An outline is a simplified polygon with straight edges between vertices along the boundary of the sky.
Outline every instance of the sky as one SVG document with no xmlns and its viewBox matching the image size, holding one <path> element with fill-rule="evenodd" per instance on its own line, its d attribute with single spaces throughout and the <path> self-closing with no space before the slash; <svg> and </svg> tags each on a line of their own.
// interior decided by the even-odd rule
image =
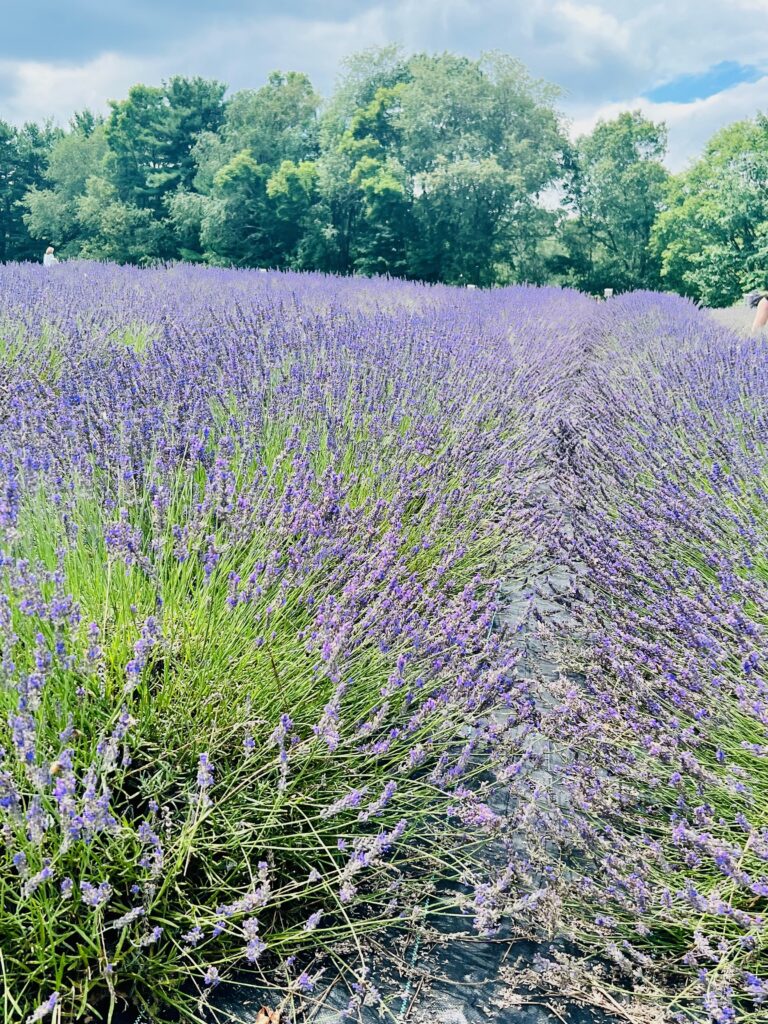
<svg viewBox="0 0 768 1024">
<path fill-rule="evenodd" d="M 561 86 L 560 109 L 565 113 L 573 136 L 590 130 L 599 118 L 609 118 L 626 109 L 637 109 L 669 126 L 668 166 L 679 171 L 700 153 L 707 139 L 723 125 L 768 109 L 768 0 L 594 0 L 364 0 L 354 3 L 347 0 L 131 0 L 0 0 L 0 117 L 14 123 L 51 117 L 63 125 L 77 108 L 106 109 L 106 100 L 122 98 L 133 83 L 157 84 L 175 74 L 198 74 L 226 82 L 232 90 L 259 87 L 271 70 L 305 70 L 323 95 L 331 93 L 344 57 L 367 47 L 396 42 L 407 51 L 452 51 L 474 56 L 488 50 L 501 50 L 521 59 L 533 75 Z"/>
</svg>

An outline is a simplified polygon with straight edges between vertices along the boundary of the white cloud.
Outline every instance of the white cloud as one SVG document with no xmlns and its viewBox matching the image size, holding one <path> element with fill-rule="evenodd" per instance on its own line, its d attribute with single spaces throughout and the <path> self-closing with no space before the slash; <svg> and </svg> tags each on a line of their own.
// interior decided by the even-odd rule
<svg viewBox="0 0 768 1024">
<path fill-rule="evenodd" d="M 4 95 L 0 102 L 0 117 L 15 123 L 52 117 L 59 123 L 66 123 L 74 111 L 85 107 L 104 112 L 108 99 L 124 97 L 134 83 L 157 84 L 175 74 L 199 74 L 223 80 L 235 88 L 262 86 L 270 70 L 304 70 L 313 80 L 326 82 L 329 90 L 344 57 L 360 49 L 388 42 L 391 38 L 384 8 L 375 8 L 346 21 L 306 20 L 281 15 L 235 22 L 223 20 L 217 28 L 181 39 L 171 51 L 144 59 L 122 55 L 118 51 L 108 52 L 81 63 L 0 59 L 0 77 Z"/>
<path fill-rule="evenodd" d="M 0 116 L 19 124 L 27 120 L 40 121 L 52 116 L 59 123 L 66 123 L 74 111 L 88 107 L 94 110 L 104 110 L 108 100 L 123 97 L 132 84 L 155 76 L 155 71 L 151 62 L 128 58 L 116 53 L 105 53 L 92 60 L 79 65 L 24 61 L 0 60 L 0 77 L 9 83 L 10 87 L 0 106 Z"/>
<path fill-rule="evenodd" d="M 575 119 L 571 126 L 571 134 L 575 137 L 590 131 L 599 119 L 611 119 L 624 110 L 639 110 L 650 119 L 665 122 L 669 130 L 669 147 L 667 165 L 674 171 L 682 169 L 702 151 L 707 140 L 719 129 L 735 121 L 752 117 L 759 110 L 768 111 L 768 76 L 753 83 L 743 83 L 708 98 L 688 103 L 655 103 L 642 97 L 603 105 L 586 115 Z"/>
<path fill-rule="evenodd" d="M 305 70 L 324 93 L 329 93 L 343 56 L 372 45 L 399 41 L 406 49 L 453 50 L 474 55 L 487 48 L 503 50 L 521 58 L 534 74 L 564 86 L 563 108 L 579 130 L 592 125 L 598 116 L 610 116 L 624 109 L 639 109 L 670 124 L 670 166 L 678 167 L 699 150 L 708 136 L 721 125 L 768 107 L 768 86 L 765 81 L 734 87 L 714 97 L 689 104 L 654 103 L 638 97 L 655 86 L 683 74 L 698 73 L 724 60 L 764 66 L 768 49 L 768 0 L 574 0 L 384 0 L 359 6 L 349 16 L 325 17 L 319 4 L 310 18 L 292 16 L 275 5 L 258 17 L 227 19 L 224 4 L 216 29 L 195 30 L 192 18 L 186 35 L 178 35 L 172 48 L 143 59 L 120 54 L 119 39 L 111 51 L 79 64 L 0 60 L 0 81 L 5 85 L 0 116 L 16 122 L 52 115 L 62 123 L 84 105 L 104 111 L 107 98 L 123 97 L 133 82 L 155 83 L 176 73 L 217 77 L 234 88 L 258 87 L 272 69 Z"/>
<path fill-rule="evenodd" d="M 594 4 L 583 4 L 575 3 L 570 0 L 560 0 L 555 3 L 554 14 L 563 18 L 578 38 L 573 40 L 572 51 L 575 59 L 582 61 L 595 61 L 606 48 L 622 53 L 626 51 L 631 38 L 630 30 L 626 22 L 621 22 L 610 12 Z"/>
</svg>

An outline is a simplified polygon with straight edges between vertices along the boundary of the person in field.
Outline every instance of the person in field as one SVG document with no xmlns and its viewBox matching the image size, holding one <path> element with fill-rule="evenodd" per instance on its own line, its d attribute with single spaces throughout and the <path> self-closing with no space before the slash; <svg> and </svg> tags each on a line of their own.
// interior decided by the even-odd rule
<svg viewBox="0 0 768 1024">
<path fill-rule="evenodd" d="M 43 257 L 43 266 L 51 266 L 56 264 L 59 262 L 55 254 L 54 248 L 52 246 L 48 246 Z"/>
<path fill-rule="evenodd" d="M 768 292 L 761 290 L 750 293 L 747 297 L 747 304 L 755 310 L 751 331 L 755 333 L 765 327 L 768 322 Z"/>
</svg>

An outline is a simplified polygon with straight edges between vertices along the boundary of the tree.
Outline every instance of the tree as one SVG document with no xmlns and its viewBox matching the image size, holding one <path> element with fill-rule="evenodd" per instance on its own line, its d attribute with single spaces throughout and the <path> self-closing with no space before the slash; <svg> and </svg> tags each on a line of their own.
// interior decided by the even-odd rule
<svg viewBox="0 0 768 1024">
<path fill-rule="evenodd" d="M 568 257 L 566 268 L 573 284 L 593 292 L 609 287 L 621 290 L 659 287 L 659 257 L 649 244 L 653 226 L 662 204 L 668 173 L 661 162 L 666 150 L 666 127 L 650 121 L 637 112 L 624 112 L 612 121 L 600 121 L 592 133 L 579 139 L 571 156 L 565 181 L 564 204 L 572 216 L 562 224 L 562 238 Z"/>
<path fill-rule="evenodd" d="M 38 259 L 39 255 L 39 244 L 33 240 L 26 228 L 22 200 L 27 190 L 42 185 L 48 152 L 61 135 L 61 131 L 48 124 L 41 126 L 29 123 L 18 129 L 0 120 L 0 261 Z"/>
<path fill-rule="evenodd" d="M 356 268 L 364 270 L 374 261 L 380 273 L 389 270 L 388 261 L 382 262 L 380 258 L 392 244 L 393 224 L 382 227 L 385 238 L 378 240 L 370 206 L 366 209 L 366 189 L 371 199 L 370 175 L 355 172 L 357 162 L 368 156 L 385 163 L 388 154 L 397 160 L 396 153 L 388 153 L 385 145 L 391 141 L 375 130 L 373 123 L 379 118 L 381 127 L 388 114 L 387 103 L 396 94 L 389 92 L 408 79 L 407 62 L 397 45 L 370 49 L 351 56 L 344 61 L 345 73 L 323 112 L 319 128 L 320 152 L 317 162 L 317 197 L 302 245 L 302 251 L 316 269 L 347 274 Z M 402 242 L 396 242 L 392 263 L 401 266 Z M 410 199 L 409 186 L 402 198 L 406 206 Z"/>
<path fill-rule="evenodd" d="M 661 263 L 663 286 L 690 296 L 712 306 L 727 306 L 751 288 L 768 286 L 768 208 L 768 118 L 759 114 L 754 121 L 737 122 L 721 130 L 709 141 L 701 158 L 690 169 L 671 178 L 666 191 L 665 206 L 653 230 L 652 245 Z"/>
<path fill-rule="evenodd" d="M 247 150 L 243 150 L 218 171 L 215 178 L 211 204 L 206 208 L 201 231 L 201 241 L 205 250 L 221 260 L 241 266 L 265 266 L 271 262 L 270 230 L 266 186 L 269 176 L 268 168 L 257 163 Z"/>
<path fill-rule="evenodd" d="M 152 209 L 122 198 L 117 184 L 110 173 L 115 168 L 103 120 L 86 111 L 74 116 L 68 133 L 59 137 L 50 150 L 42 187 L 32 186 L 23 197 L 24 220 L 32 237 L 51 240 L 64 256 L 79 256 L 125 263 L 146 263 L 169 254 L 172 250 L 172 241 L 166 222 Z M 123 194 L 137 194 L 126 189 Z"/>
<path fill-rule="evenodd" d="M 449 54 L 434 57 L 420 53 L 406 60 L 392 48 L 364 53 L 352 63 L 349 75 L 330 104 L 321 133 L 324 144 L 318 171 L 320 201 L 317 208 L 321 237 L 326 241 L 326 269 L 392 273 L 457 283 L 490 283 L 498 278 L 537 279 L 541 275 L 539 251 L 552 219 L 538 204 L 538 196 L 558 174 L 565 141 L 553 104 L 556 91 L 531 79 L 519 63 L 493 55 L 477 61 Z"/>
<path fill-rule="evenodd" d="M 217 132 L 223 123 L 225 111 L 224 95 L 227 87 L 219 81 L 175 76 L 164 87 L 169 110 L 165 137 L 166 162 L 169 169 L 164 184 L 169 188 L 191 188 L 197 169 L 193 151 L 195 143 L 203 132 Z"/>
<path fill-rule="evenodd" d="M 200 133 L 191 155 L 196 167 L 192 187 L 203 197 L 200 202 L 189 199 L 185 189 L 167 200 L 169 213 L 185 257 L 205 258 L 211 262 L 232 262 L 243 266 L 286 265 L 297 259 L 298 234 L 302 229 L 298 224 L 290 225 L 284 220 L 291 205 L 296 216 L 302 218 L 308 193 L 304 187 L 314 177 L 307 169 L 318 149 L 317 111 L 320 99 L 305 74 L 273 72 L 262 89 L 237 92 L 227 104 L 220 130 Z M 290 189 L 280 174 L 283 163 L 302 169 Z M 268 181 L 276 175 L 272 197 L 268 193 Z M 270 200 L 279 200 L 280 214 Z M 286 201 L 289 192 L 296 202 Z M 197 254 L 189 246 L 198 246 Z"/>
<path fill-rule="evenodd" d="M 79 254 L 85 258 L 143 265 L 162 257 L 168 250 L 167 225 L 156 218 L 151 210 L 121 200 L 115 186 L 103 177 L 93 176 L 87 180 L 85 194 L 76 200 L 77 218 L 81 233 Z"/>
<path fill-rule="evenodd" d="M 273 234 L 273 244 L 278 264 L 300 269 L 313 266 L 311 258 L 301 243 L 309 232 L 312 210 L 317 198 L 317 166 L 314 161 L 304 160 L 297 163 L 291 160 L 284 160 L 267 181 L 266 190 L 274 223 Z"/>
<path fill-rule="evenodd" d="M 61 136 L 51 147 L 41 186 L 32 185 L 23 197 L 22 204 L 25 211 L 23 219 L 32 238 L 51 241 L 64 257 L 80 255 L 83 236 L 83 227 L 79 218 L 78 200 L 85 195 L 88 179 L 102 173 L 107 144 L 102 120 L 86 111 L 76 115 L 73 119 L 70 132 Z"/>
<path fill-rule="evenodd" d="M 225 85 L 214 81 L 175 77 L 161 87 L 134 85 L 125 100 L 111 102 L 111 113 L 106 125 L 106 138 L 109 150 L 108 175 L 121 201 L 152 212 L 158 219 L 165 214 L 164 198 L 177 187 L 190 187 L 197 170 L 192 148 L 203 132 L 216 132 L 223 119 Z"/>
<path fill-rule="evenodd" d="M 416 217 L 421 227 L 412 242 L 412 271 L 418 276 L 455 283 L 488 284 L 497 280 L 541 280 L 543 272 L 541 249 L 552 229 L 553 217 L 540 207 L 539 196 L 559 176 L 566 143 L 554 104 L 558 92 L 552 87 L 532 79 L 518 61 L 492 54 L 477 62 L 447 54 L 437 58 L 421 55 L 413 61 L 413 80 L 402 100 L 403 162 L 417 176 Z"/>
<path fill-rule="evenodd" d="M 227 107 L 225 123 L 221 135 L 224 142 L 248 150 L 257 163 L 275 167 L 284 160 L 299 161 L 314 158 L 318 151 L 318 128 L 317 115 L 320 99 L 307 76 L 296 72 L 272 72 L 264 86 L 257 90 L 244 90 L 235 94 Z"/>
</svg>

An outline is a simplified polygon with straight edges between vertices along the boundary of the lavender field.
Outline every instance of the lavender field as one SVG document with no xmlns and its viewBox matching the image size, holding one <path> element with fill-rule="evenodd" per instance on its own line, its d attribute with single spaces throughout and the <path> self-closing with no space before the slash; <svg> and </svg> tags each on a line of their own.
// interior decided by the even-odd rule
<svg viewBox="0 0 768 1024">
<path fill-rule="evenodd" d="M 349 977 L 349 1020 L 365 1006 L 397 1018 L 364 969 L 366 943 L 377 934 L 429 924 L 435 914 L 469 921 L 480 935 L 533 938 L 545 952 L 520 985 L 559 988 L 636 1022 L 762 1020 L 768 1011 L 768 704 L 763 664 L 768 592 L 767 351 L 762 341 L 737 337 L 683 299 L 640 293 L 599 304 L 582 295 L 543 287 L 476 291 L 384 281 L 177 267 L 147 271 L 76 262 L 54 268 L 0 266 L 0 633 L 2 637 L 0 740 L 0 935 L 3 1021 L 64 1021 L 109 1014 L 127 999 L 156 1021 L 203 1020 L 232 978 L 253 977 L 280 989 L 283 1020 L 318 999 L 334 971 Z M 559 671 L 545 674 L 529 656 L 532 636 Z"/>
</svg>

